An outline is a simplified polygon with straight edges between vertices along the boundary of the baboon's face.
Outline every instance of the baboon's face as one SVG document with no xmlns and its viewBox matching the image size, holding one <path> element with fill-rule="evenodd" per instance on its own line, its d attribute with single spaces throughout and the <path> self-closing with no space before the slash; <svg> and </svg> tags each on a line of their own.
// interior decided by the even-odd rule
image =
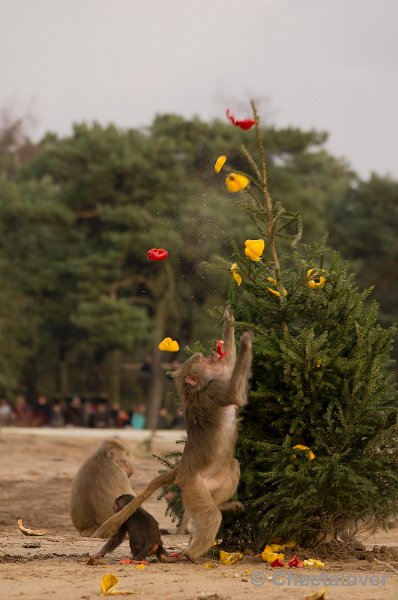
<svg viewBox="0 0 398 600">
<path fill-rule="evenodd" d="M 195 359 L 189 364 L 184 376 L 184 382 L 186 390 L 192 389 L 201 390 L 211 382 L 224 379 L 225 367 L 225 363 L 220 361 L 220 357 L 216 352 L 212 352 L 210 355 L 205 357 L 201 354 L 195 355 Z"/>
</svg>

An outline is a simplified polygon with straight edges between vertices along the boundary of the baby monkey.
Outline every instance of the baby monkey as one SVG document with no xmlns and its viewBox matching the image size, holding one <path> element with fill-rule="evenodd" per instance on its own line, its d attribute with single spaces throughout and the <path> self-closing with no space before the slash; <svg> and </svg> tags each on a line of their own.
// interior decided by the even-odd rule
<svg viewBox="0 0 398 600">
<path fill-rule="evenodd" d="M 101 558 L 116 549 L 123 541 L 127 532 L 133 559 L 139 561 L 143 560 L 150 555 L 155 554 L 161 562 L 174 562 L 162 545 L 158 523 L 154 517 L 143 508 L 139 508 L 122 524 L 115 534 L 111 536 L 101 550 L 97 553 L 96 557 Z M 136 497 L 131 494 L 124 494 L 115 499 L 114 512 L 118 512 Z"/>
</svg>

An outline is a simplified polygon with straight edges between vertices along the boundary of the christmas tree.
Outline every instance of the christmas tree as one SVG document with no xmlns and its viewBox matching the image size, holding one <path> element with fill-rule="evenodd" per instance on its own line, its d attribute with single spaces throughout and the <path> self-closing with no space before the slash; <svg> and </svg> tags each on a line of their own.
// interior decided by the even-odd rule
<svg viewBox="0 0 398 600">
<path fill-rule="evenodd" d="M 225 157 L 220 157 L 215 169 L 230 171 L 225 182 L 230 192 L 238 192 L 245 210 L 249 211 L 253 219 L 253 238 L 235 249 L 231 270 L 234 280 L 230 298 L 235 313 L 237 330 L 251 329 L 255 335 L 252 386 L 248 405 L 243 415 L 237 447 L 237 456 L 241 464 L 241 479 L 238 495 L 246 506 L 246 512 L 239 522 L 239 532 L 246 531 L 257 549 L 277 537 L 308 545 L 336 536 L 349 527 L 352 534 L 359 529 L 376 528 L 397 510 L 398 490 L 398 435 L 397 424 L 398 400 L 390 356 L 395 334 L 395 328 L 384 329 L 377 323 L 377 304 L 367 300 L 371 290 L 359 291 L 353 275 L 337 254 L 326 247 L 326 237 L 317 244 L 301 244 L 302 224 L 299 214 L 291 214 L 279 203 L 273 203 L 268 186 L 266 160 L 258 114 L 252 102 L 254 129 L 258 152 L 256 159 L 243 147 L 248 166 L 247 172 L 231 172 Z M 223 534 L 226 539 L 235 530 L 227 518 Z"/>
</svg>

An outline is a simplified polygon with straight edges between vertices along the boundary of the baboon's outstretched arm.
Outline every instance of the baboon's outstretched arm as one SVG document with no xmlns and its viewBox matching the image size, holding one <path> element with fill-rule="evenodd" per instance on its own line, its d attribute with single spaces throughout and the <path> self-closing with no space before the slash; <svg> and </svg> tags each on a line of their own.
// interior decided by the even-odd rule
<svg viewBox="0 0 398 600">
<path fill-rule="evenodd" d="M 234 324 L 234 319 L 229 305 L 227 305 L 224 311 L 223 320 L 223 329 L 224 351 L 228 353 L 223 360 L 230 364 L 232 369 L 234 367 L 236 360 L 236 350 L 234 329 L 233 322 Z"/>
<path fill-rule="evenodd" d="M 248 383 L 251 373 L 252 351 L 252 342 L 253 334 L 250 332 L 245 332 L 242 336 L 238 355 L 232 374 L 228 394 L 229 401 L 235 404 L 239 407 L 245 406 L 247 402 L 247 397 Z"/>
</svg>

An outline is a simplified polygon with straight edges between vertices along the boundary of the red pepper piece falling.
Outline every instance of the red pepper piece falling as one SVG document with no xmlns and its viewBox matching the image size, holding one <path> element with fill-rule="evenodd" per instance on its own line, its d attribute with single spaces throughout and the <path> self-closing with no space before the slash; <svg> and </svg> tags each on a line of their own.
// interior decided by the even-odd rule
<svg viewBox="0 0 398 600">
<path fill-rule="evenodd" d="M 255 120 L 251 119 L 249 119 L 237 120 L 233 114 L 231 113 L 229 107 L 226 111 L 226 115 L 228 119 L 232 122 L 233 125 L 242 129 L 243 130 L 248 130 L 252 128 L 255 124 Z"/>
<path fill-rule="evenodd" d="M 223 344 L 224 344 L 223 340 L 218 340 L 216 344 L 216 352 L 219 354 L 220 360 L 225 356 L 229 353 L 223 351 L 222 348 Z"/>
<path fill-rule="evenodd" d="M 160 248 L 152 248 L 147 252 L 147 256 L 149 260 L 154 261 L 162 261 L 168 258 L 168 252 L 166 249 Z"/>
</svg>

